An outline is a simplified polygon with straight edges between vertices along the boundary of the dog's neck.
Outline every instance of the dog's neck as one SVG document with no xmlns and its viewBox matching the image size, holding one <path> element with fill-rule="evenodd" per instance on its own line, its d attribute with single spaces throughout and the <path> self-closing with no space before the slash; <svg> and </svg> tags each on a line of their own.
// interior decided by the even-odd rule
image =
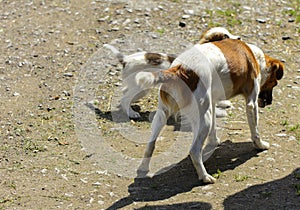
<svg viewBox="0 0 300 210">
<path fill-rule="evenodd" d="M 253 53 L 257 61 L 260 68 L 260 84 L 263 85 L 267 79 L 268 77 L 269 70 L 266 65 L 266 60 L 265 55 L 262 50 L 254 45 L 250 44 L 246 44 L 249 46 Z"/>
</svg>

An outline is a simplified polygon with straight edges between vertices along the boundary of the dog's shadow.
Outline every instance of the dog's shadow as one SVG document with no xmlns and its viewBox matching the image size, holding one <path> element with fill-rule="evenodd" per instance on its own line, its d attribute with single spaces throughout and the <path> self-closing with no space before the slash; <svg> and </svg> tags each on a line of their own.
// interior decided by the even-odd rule
<svg viewBox="0 0 300 210">
<path fill-rule="evenodd" d="M 124 207 L 136 201 L 154 201 L 167 199 L 178 194 L 190 191 L 195 187 L 204 185 L 204 183 L 199 180 L 191 160 L 189 156 L 178 163 L 168 168 L 170 170 L 162 170 L 152 177 L 140 178 L 135 178 L 133 183 L 128 186 L 129 196 L 121 199 L 116 202 L 107 209 L 116 209 Z M 229 139 L 221 144 L 219 148 L 214 153 L 210 159 L 205 164 L 209 174 L 215 174 L 218 170 L 222 171 L 231 170 L 247 161 L 253 157 L 256 157 L 259 151 L 254 149 L 251 142 L 232 143 Z"/>
<path fill-rule="evenodd" d="M 89 108 L 94 111 L 97 118 L 100 119 L 104 119 L 115 122 L 116 123 L 125 123 L 130 121 L 131 120 L 127 115 L 127 114 L 122 111 L 120 107 L 119 106 L 117 110 L 112 111 L 108 111 L 104 112 L 102 111 L 97 107 L 92 104 L 88 103 L 84 104 Z M 138 111 L 141 117 L 137 119 L 134 119 L 134 121 L 139 122 L 152 122 L 152 120 L 156 112 L 157 111 L 150 112 L 148 111 L 144 112 L 140 112 L 140 108 L 138 105 L 133 105 L 132 107 L 134 111 Z M 173 125 L 174 127 L 174 131 L 178 131 L 183 129 L 180 127 L 182 127 L 180 119 L 178 120 L 173 116 L 172 116 L 167 120 L 167 125 Z M 185 129 L 189 131 L 191 130 L 189 129 Z"/>
</svg>

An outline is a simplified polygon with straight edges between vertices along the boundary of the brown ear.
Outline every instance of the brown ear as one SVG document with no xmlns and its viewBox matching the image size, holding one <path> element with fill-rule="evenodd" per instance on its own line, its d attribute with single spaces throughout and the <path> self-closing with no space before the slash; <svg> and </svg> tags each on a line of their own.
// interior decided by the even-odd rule
<svg viewBox="0 0 300 210">
<path fill-rule="evenodd" d="M 282 79 L 284 73 L 283 70 L 284 67 L 282 66 L 284 66 L 282 62 L 278 61 L 276 63 L 275 61 L 272 65 L 273 70 L 275 73 L 277 81 L 278 80 Z"/>
</svg>

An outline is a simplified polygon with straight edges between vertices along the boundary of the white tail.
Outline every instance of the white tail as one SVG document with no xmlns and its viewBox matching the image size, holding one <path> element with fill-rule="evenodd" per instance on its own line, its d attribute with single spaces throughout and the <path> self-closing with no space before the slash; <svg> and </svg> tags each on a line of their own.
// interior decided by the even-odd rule
<svg viewBox="0 0 300 210">
<path fill-rule="evenodd" d="M 136 76 L 135 78 L 136 82 L 140 87 L 145 89 L 148 88 L 152 87 L 154 85 L 155 81 L 155 77 L 153 73 L 149 72 L 139 72 Z"/>
<path fill-rule="evenodd" d="M 117 49 L 113 46 L 109 44 L 105 44 L 102 46 L 112 51 L 115 56 L 116 56 L 120 63 L 123 63 L 124 62 L 124 58 L 125 56 Z"/>
</svg>

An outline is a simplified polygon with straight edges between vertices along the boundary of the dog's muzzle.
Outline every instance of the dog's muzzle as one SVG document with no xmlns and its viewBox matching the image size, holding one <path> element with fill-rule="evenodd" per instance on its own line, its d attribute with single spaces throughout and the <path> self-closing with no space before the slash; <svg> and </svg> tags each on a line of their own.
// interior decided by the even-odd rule
<svg viewBox="0 0 300 210">
<path fill-rule="evenodd" d="M 265 91 L 261 91 L 259 94 L 258 99 L 258 106 L 262 108 L 263 108 L 268 105 L 272 104 L 272 90 L 263 90 Z"/>
</svg>

